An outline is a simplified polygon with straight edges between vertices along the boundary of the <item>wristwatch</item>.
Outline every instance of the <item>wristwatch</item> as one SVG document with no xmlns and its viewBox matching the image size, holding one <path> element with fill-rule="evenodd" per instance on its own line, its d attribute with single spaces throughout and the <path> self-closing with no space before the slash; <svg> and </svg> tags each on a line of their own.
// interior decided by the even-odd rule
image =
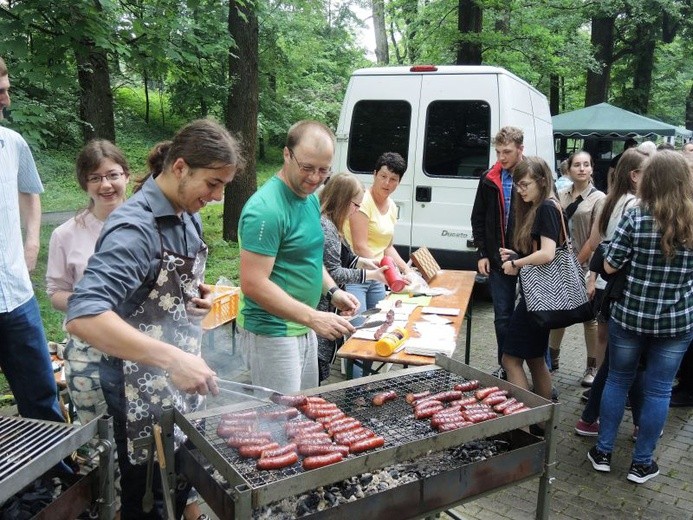
<svg viewBox="0 0 693 520">
<path fill-rule="evenodd" d="M 335 286 L 332 287 L 328 289 L 325 295 L 329 302 L 330 301 L 331 301 L 334 295 L 339 289 L 339 287 L 335 285 Z"/>
</svg>

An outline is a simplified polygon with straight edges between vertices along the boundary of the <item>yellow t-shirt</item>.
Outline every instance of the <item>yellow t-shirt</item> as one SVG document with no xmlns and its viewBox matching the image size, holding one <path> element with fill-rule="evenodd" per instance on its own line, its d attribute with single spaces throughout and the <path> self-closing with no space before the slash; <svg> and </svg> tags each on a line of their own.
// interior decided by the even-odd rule
<svg viewBox="0 0 693 520">
<path fill-rule="evenodd" d="M 396 221 L 397 219 L 397 207 L 393 200 L 388 198 L 389 208 L 386 214 L 381 214 L 376 205 L 371 195 L 370 190 L 366 190 L 363 200 L 360 207 L 359 211 L 368 217 L 368 238 L 367 243 L 369 248 L 373 253 L 373 259 L 380 260 L 383 256 L 385 250 L 393 240 Z M 344 236 L 353 250 L 353 245 L 349 222 L 347 218 L 344 225 Z"/>
</svg>

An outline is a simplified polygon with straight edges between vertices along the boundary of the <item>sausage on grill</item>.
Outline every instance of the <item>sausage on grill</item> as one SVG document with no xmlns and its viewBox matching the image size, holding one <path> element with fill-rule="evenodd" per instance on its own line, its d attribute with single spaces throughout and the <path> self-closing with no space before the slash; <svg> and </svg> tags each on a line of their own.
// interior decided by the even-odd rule
<svg viewBox="0 0 693 520">
<path fill-rule="evenodd" d="M 294 451 L 286 454 L 275 457 L 261 457 L 257 462 L 256 466 L 258 470 L 267 470 L 280 469 L 289 466 L 298 462 L 298 454 Z"/>
<path fill-rule="evenodd" d="M 454 385 L 453 389 L 459 391 L 463 392 L 467 392 L 478 388 L 480 384 L 478 380 L 472 380 L 462 383 Z"/>
<path fill-rule="evenodd" d="M 257 445 L 243 445 L 238 448 L 238 451 L 241 457 L 248 458 L 258 458 L 262 455 L 263 451 L 271 450 L 279 448 L 279 444 L 275 442 L 270 443 Z"/>
<path fill-rule="evenodd" d="M 374 406 L 382 406 L 386 402 L 397 398 L 397 393 L 393 389 L 388 391 L 378 393 L 372 398 L 372 402 Z"/>
<path fill-rule="evenodd" d="M 489 387 L 482 389 L 478 390 L 475 392 L 475 396 L 478 400 L 482 400 L 489 395 L 494 392 L 499 390 L 501 389 L 497 386 L 491 386 L 493 387 Z"/>
<path fill-rule="evenodd" d="M 342 461 L 343 457 L 342 453 L 338 452 L 335 452 L 326 454 L 313 456 L 309 456 L 303 459 L 302 465 L 305 470 L 310 470 L 325 466 Z"/>
<path fill-rule="evenodd" d="M 414 393 L 410 393 L 406 394 L 405 399 L 407 403 L 411 404 L 418 400 L 423 398 L 431 394 L 431 392 L 429 391 L 422 391 L 424 392 Z"/>
<path fill-rule="evenodd" d="M 270 400 L 274 403 L 286 406 L 294 407 L 298 407 L 304 405 L 307 401 L 307 397 L 304 395 L 284 395 L 278 394 L 270 396 Z"/>
<path fill-rule="evenodd" d="M 297 449 L 297 444 L 293 443 L 289 443 L 281 447 L 278 446 L 274 448 L 267 449 L 261 453 L 262 458 L 271 458 L 286 454 L 291 452 L 295 452 Z"/>
<path fill-rule="evenodd" d="M 324 455 L 335 452 L 340 453 L 345 457 L 349 454 L 349 450 L 348 446 L 336 444 L 319 444 L 315 445 L 311 444 L 298 444 L 298 452 L 300 455 L 307 456 Z"/>
<path fill-rule="evenodd" d="M 358 453 L 384 446 L 384 440 L 381 436 L 376 436 L 356 441 L 349 445 L 350 453 Z"/>
</svg>

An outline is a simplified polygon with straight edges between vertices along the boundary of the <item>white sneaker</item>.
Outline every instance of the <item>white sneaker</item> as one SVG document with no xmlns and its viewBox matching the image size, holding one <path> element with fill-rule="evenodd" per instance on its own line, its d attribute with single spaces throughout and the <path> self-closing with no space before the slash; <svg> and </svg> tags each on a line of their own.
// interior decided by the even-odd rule
<svg viewBox="0 0 693 520">
<path fill-rule="evenodd" d="M 586 367 L 583 377 L 580 384 L 584 387 L 591 387 L 598 370 L 597 367 Z"/>
</svg>

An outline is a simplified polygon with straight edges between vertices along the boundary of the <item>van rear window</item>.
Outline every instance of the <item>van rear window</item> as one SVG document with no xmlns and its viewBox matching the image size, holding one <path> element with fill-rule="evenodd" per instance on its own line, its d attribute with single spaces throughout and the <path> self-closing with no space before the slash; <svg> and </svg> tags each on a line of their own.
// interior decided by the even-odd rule
<svg viewBox="0 0 693 520">
<path fill-rule="evenodd" d="M 408 156 L 411 122 L 411 106 L 407 101 L 399 100 L 360 100 L 354 107 L 349 137 L 347 165 L 350 171 L 357 173 L 372 173 L 378 157 L 385 152 L 398 152 L 406 161 Z"/>
<path fill-rule="evenodd" d="M 427 110 L 423 170 L 428 177 L 479 177 L 488 167 L 491 136 L 491 114 L 489 105 L 486 101 L 452 100 L 431 102 Z"/>
</svg>

